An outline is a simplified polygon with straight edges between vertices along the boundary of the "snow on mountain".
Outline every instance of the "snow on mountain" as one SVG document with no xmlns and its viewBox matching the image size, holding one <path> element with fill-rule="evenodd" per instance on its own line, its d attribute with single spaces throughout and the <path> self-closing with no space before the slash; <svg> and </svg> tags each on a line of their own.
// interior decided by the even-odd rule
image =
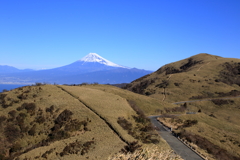
<svg viewBox="0 0 240 160">
<path fill-rule="evenodd" d="M 88 55 L 79 60 L 67 65 L 56 68 L 36 71 L 17 72 L 6 69 L 6 66 L 0 66 L 0 83 L 12 82 L 21 84 L 22 83 L 27 83 L 44 82 L 48 83 L 69 84 L 79 84 L 85 82 L 90 83 L 97 82 L 103 84 L 110 83 L 128 83 L 134 80 L 147 74 L 152 73 L 151 71 L 142 70 L 134 68 L 130 68 L 119 65 L 112 62 L 102 57 L 95 53 L 89 53 Z"/>
<path fill-rule="evenodd" d="M 78 61 L 80 61 L 84 62 L 84 63 L 81 64 L 84 65 L 85 62 L 91 62 L 95 62 L 109 66 L 115 67 L 126 68 L 128 68 L 114 63 L 106 59 L 95 53 L 90 53 L 84 57 L 83 58 Z"/>
</svg>

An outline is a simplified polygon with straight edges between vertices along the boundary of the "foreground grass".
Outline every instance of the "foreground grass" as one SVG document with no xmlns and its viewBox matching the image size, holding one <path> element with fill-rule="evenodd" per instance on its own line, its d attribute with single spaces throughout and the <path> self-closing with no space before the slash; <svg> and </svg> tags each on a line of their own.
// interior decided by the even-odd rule
<svg viewBox="0 0 240 160">
<path fill-rule="evenodd" d="M 25 87 L 8 92 L 4 99 L 3 105 L 12 104 L 5 108 L 1 107 L 0 116 L 2 117 L 6 116 L 6 119 L 2 121 L 0 129 L 0 144 L 2 157 L 17 157 L 20 159 L 28 158 L 35 159 L 59 159 L 86 159 L 86 157 L 93 159 L 106 159 L 108 155 L 117 152 L 126 145 L 108 126 L 104 121 L 77 100 L 57 87 L 50 85 L 46 85 L 42 86 L 33 86 Z M 34 112 L 29 111 L 24 108 L 20 110 L 18 108 L 25 105 L 22 104 L 35 104 Z M 60 116 L 66 109 L 70 114 L 64 118 L 64 114 Z M 15 136 L 14 132 L 18 133 L 19 137 L 12 141 L 11 137 Z M 26 118 L 21 121 L 18 120 L 22 114 Z M 63 118 L 61 123 L 58 123 L 59 116 Z M 13 130 L 6 126 L 14 126 Z M 17 98 L 22 96 L 26 98 L 21 99 Z M 52 111 L 50 110 L 51 106 L 54 106 Z M 76 125 L 76 128 L 70 127 Z M 11 104 L 12 100 L 15 103 Z"/>
<path fill-rule="evenodd" d="M 182 160 L 182 158 L 174 153 L 172 150 L 163 150 L 155 148 L 143 148 L 145 149 L 138 150 L 133 153 L 129 153 L 125 154 L 121 153 L 116 154 L 108 158 L 108 160 Z"/>
<path fill-rule="evenodd" d="M 111 155 L 118 152 L 131 142 L 138 141 L 139 146 L 151 146 L 153 142 L 159 147 L 169 149 L 167 143 L 158 136 L 155 131 L 151 129 L 148 122 L 140 117 L 132 107 L 124 96 L 115 94 L 99 89 L 95 89 L 89 86 L 66 86 L 42 85 L 40 86 L 28 86 L 20 88 L 1 94 L 0 101 L 0 159 L 83 159 L 94 159 L 105 160 Z M 133 92 L 130 96 L 134 97 Z M 110 85 L 105 88 L 110 88 Z"/>
</svg>

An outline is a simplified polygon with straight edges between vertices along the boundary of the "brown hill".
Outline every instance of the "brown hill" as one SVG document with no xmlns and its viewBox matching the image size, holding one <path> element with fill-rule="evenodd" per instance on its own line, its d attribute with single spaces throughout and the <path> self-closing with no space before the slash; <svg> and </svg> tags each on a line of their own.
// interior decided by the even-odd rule
<svg viewBox="0 0 240 160">
<path fill-rule="evenodd" d="M 166 108 L 158 113 L 181 114 L 178 116 L 172 116 L 168 115 L 160 120 L 167 125 L 172 126 L 175 132 L 181 137 L 187 140 L 194 145 L 210 159 L 240 159 L 240 123 L 240 115 L 240 97 L 240 59 L 230 58 L 224 58 L 208 54 L 202 53 L 180 61 L 168 64 L 160 68 L 155 72 L 134 81 L 126 86 L 126 89 L 141 94 L 166 102 L 171 103 L 183 101 L 190 101 L 185 103 L 180 103 L 175 107 L 170 109 Z M 222 99 L 228 97 L 231 99 Z M 203 101 L 194 101 L 196 100 L 205 100 Z"/>
<path fill-rule="evenodd" d="M 116 87 L 104 85 L 63 86 L 39 84 L 35 86 L 28 86 L 16 89 L 6 92 L 0 94 L 0 159 L 106 159 L 112 155 L 120 151 L 125 152 L 131 152 L 140 147 L 145 147 L 154 145 L 159 148 L 170 149 L 165 141 L 161 139 L 152 128 L 149 120 L 145 117 L 144 112 L 151 114 L 158 108 L 162 109 L 166 105 L 171 106 L 155 99 L 130 92 Z M 144 106 L 149 107 L 144 110 Z"/>
<path fill-rule="evenodd" d="M 240 90 L 240 59 L 228 58 L 224 58 L 217 56 L 202 53 L 180 61 L 168 64 L 160 68 L 155 72 L 140 78 L 127 85 L 126 88 L 131 91 L 142 94 L 162 100 L 169 102 L 186 101 L 184 100 L 212 97 L 226 96 L 224 94 L 231 93 L 235 94 L 233 90 Z"/>
</svg>

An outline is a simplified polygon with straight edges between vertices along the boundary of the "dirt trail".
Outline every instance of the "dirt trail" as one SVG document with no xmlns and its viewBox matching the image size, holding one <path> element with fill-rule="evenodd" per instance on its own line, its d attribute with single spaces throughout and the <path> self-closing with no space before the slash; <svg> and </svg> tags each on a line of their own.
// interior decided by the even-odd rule
<svg viewBox="0 0 240 160">
<path fill-rule="evenodd" d="M 114 128 L 109 122 L 94 110 L 84 102 L 78 97 L 71 93 L 66 90 L 60 86 L 56 86 L 61 89 L 63 89 L 61 90 L 67 93 L 71 96 L 76 99 L 86 107 L 94 113 L 107 124 L 110 129 L 124 142 L 129 145 L 129 142 L 124 139 Z"/>
<path fill-rule="evenodd" d="M 201 71 L 199 70 L 204 66 L 209 64 L 211 62 L 207 62 L 209 63 L 205 64 L 200 67 L 199 67 L 197 71 Z"/>
<path fill-rule="evenodd" d="M 169 80 L 171 78 L 172 74 L 170 74 L 167 80 Z"/>
<path fill-rule="evenodd" d="M 166 96 L 165 92 L 165 88 L 163 88 L 163 96 L 164 96 L 162 100 L 163 102 L 165 100 Z"/>
<path fill-rule="evenodd" d="M 163 102 L 166 98 L 166 88 L 163 88 L 163 94 L 164 96 L 162 100 Z M 169 80 L 171 78 L 172 74 L 170 74 L 167 80 Z"/>
</svg>

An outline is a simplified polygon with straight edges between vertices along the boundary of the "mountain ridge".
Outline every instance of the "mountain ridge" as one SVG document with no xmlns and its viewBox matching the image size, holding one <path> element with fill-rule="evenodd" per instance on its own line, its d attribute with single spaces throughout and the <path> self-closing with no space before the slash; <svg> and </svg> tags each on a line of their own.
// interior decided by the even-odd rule
<svg viewBox="0 0 240 160">
<path fill-rule="evenodd" d="M 32 69 L 19 69 L 15 67 L 7 65 L 0 65 L 0 74 L 3 73 L 7 73 L 22 72 L 26 72 L 35 71 Z"/>
<path fill-rule="evenodd" d="M 79 60 L 67 65 L 51 69 L 42 70 L 36 71 L 31 71 L 23 73 L 18 72 L 14 73 L 13 72 L 5 73 L 0 73 L 0 79 L 1 77 L 0 84 L 12 82 L 17 83 L 31 83 L 40 82 L 49 83 L 70 84 L 74 83 L 79 84 L 84 82 L 91 83 L 95 82 L 103 84 L 106 83 L 128 83 L 139 77 L 143 76 L 152 72 L 150 71 L 122 66 L 114 63 L 106 59 L 95 53 L 90 53 Z"/>
</svg>

